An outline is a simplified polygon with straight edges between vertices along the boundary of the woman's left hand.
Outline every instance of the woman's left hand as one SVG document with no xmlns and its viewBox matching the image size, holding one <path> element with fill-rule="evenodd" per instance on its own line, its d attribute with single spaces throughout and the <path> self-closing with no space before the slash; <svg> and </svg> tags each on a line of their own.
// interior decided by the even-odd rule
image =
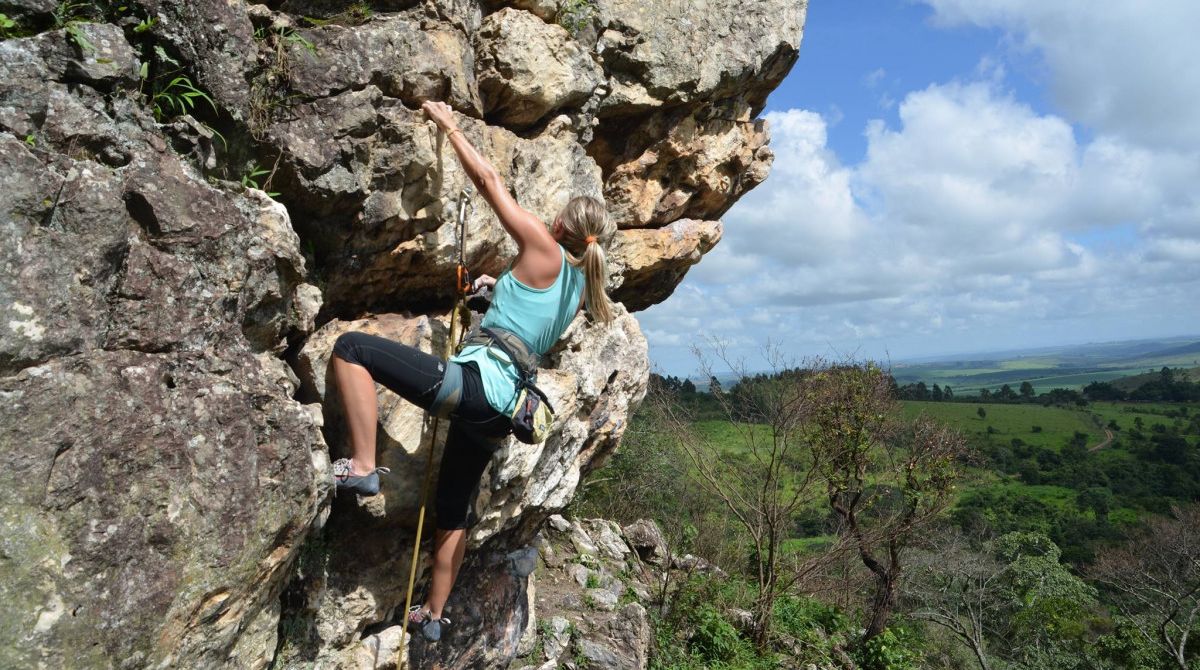
<svg viewBox="0 0 1200 670">
<path fill-rule="evenodd" d="M 488 275 L 484 274 L 475 279 L 472 286 L 473 292 L 477 292 L 486 287 L 490 288 L 494 287 L 496 283 L 496 279 Z"/>
</svg>

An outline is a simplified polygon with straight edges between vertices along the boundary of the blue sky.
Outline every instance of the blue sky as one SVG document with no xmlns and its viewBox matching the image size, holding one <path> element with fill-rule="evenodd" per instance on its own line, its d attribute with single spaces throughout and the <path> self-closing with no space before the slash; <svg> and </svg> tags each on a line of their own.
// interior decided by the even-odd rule
<svg viewBox="0 0 1200 670">
<path fill-rule="evenodd" d="M 1115 0 L 1102 8 L 1086 0 L 883 0 L 876 2 L 812 1 L 799 61 L 766 105 L 776 158 L 770 178 L 725 214 L 725 238 L 688 276 L 669 300 L 640 314 L 655 364 L 671 374 L 690 374 L 697 366 L 689 348 L 715 338 L 752 369 L 760 367 L 762 345 L 774 342 L 791 358 L 850 355 L 890 360 L 1001 349 L 1200 333 L 1200 129 L 1200 45 L 1190 33 L 1200 22 L 1200 4 L 1191 0 Z"/>
<path fill-rule="evenodd" d="M 925 5 L 909 2 L 856 2 L 844 0 L 816 0 L 809 5 L 801 58 L 785 81 L 770 95 L 766 111 L 784 111 L 794 108 L 812 110 L 825 116 L 829 125 L 829 146 L 845 161 L 860 161 L 867 146 L 862 132 L 868 121 L 879 117 L 893 124 L 897 119 L 895 104 L 906 91 L 924 88 L 930 84 L 972 76 L 985 54 L 994 53 L 1003 33 L 993 29 L 971 28 L 935 29 L 930 26 L 931 10 Z M 1040 104 L 1037 88 L 1023 78 L 1014 78 L 1024 97 Z"/>
</svg>

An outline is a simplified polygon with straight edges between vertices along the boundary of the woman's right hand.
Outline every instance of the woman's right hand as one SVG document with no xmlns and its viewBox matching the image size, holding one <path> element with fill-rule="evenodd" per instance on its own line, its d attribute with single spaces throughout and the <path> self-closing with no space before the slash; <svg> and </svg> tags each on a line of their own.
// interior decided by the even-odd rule
<svg viewBox="0 0 1200 670">
<path fill-rule="evenodd" d="M 457 129 L 457 125 L 454 119 L 452 109 L 446 103 L 437 101 L 427 101 L 422 104 L 422 109 L 429 118 L 435 121 L 442 130 L 448 133 Z"/>
</svg>

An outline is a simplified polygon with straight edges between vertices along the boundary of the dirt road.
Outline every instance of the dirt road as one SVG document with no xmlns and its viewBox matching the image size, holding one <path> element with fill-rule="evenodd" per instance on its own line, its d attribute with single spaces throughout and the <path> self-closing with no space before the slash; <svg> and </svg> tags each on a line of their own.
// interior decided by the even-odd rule
<svg viewBox="0 0 1200 670">
<path fill-rule="evenodd" d="M 1114 435 L 1111 429 L 1104 428 L 1105 438 L 1102 442 L 1088 448 L 1088 452 L 1095 452 L 1108 446 L 1114 440 Z"/>
</svg>

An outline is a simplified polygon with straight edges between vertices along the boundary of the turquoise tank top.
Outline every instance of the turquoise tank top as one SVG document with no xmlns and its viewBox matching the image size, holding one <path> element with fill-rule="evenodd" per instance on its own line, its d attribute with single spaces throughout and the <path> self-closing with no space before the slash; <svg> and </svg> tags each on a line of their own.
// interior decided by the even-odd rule
<svg viewBox="0 0 1200 670">
<path fill-rule="evenodd" d="M 505 272 L 497 280 L 491 305 L 480 324 L 485 327 L 497 327 L 517 334 L 533 352 L 542 355 L 550 349 L 574 319 L 579 306 L 584 286 L 583 273 L 567 261 L 565 249 L 560 246 L 562 261 L 560 271 L 553 284 L 546 289 L 536 289 L 522 283 L 513 276 L 511 270 Z M 499 412 L 509 416 L 515 407 L 517 372 L 509 357 L 496 346 L 472 345 L 450 359 L 460 364 L 475 363 L 479 370 L 489 404 Z"/>
</svg>

